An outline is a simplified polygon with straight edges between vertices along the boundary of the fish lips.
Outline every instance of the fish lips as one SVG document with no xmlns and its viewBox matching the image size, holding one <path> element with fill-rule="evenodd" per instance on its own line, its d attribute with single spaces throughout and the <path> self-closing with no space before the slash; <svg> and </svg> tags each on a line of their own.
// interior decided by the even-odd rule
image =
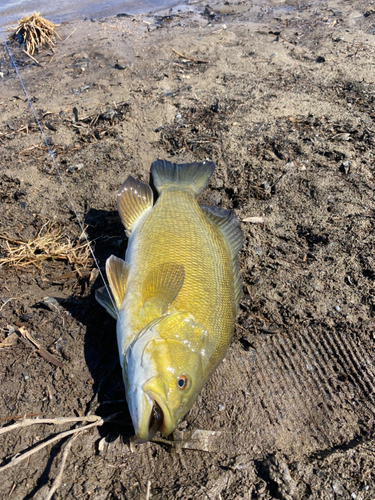
<svg viewBox="0 0 375 500">
<path fill-rule="evenodd" d="M 132 385 L 128 388 L 127 395 L 128 404 L 136 437 L 138 442 L 145 442 L 152 439 L 156 433 L 160 431 L 164 435 L 169 434 L 174 428 L 171 422 L 171 418 L 169 410 L 165 403 L 164 397 L 165 391 L 164 384 L 160 377 L 153 377 L 142 385 Z"/>
</svg>

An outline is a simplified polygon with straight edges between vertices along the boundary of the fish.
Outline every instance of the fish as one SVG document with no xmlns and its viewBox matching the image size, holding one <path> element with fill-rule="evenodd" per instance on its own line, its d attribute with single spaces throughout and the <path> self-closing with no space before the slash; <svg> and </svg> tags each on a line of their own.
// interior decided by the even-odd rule
<svg viewBox="0 0 375 500">
<path fill-rule="evenodd" d="M 117 207 L 128 238 L 125 260 L 111 254 L 106 263 L 106 272 L 109 288 L 104 287 L 96 291 L 96 299 L 116 320 L 117 341 L 127 401 L 137 442 L 149 441 L 159 430 L 163 436 L 169 436 L 192 407 L 202 389 L 225 355 L 231 340 L 242 291 L 242 283 L 239 271 L 238 254 L 245 240 L 236 215 L 233 211 L 215 207 L 199 206 L 197 196 L 203 191 L 215 169 L 215 163 L 210 161 L 178 164 L 158 159 L 151 164 L 151 174 L 158 196 L 155 204 L 153 190 L 148 184 L 130 175 L 120 188 L 117 197 Z"/>
</svg>

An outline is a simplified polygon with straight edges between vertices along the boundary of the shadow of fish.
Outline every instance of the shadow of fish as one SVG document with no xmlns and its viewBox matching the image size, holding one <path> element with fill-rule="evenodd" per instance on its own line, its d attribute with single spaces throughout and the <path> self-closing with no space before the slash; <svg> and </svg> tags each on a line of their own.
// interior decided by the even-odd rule
<svg viewBox="0 0 375 500">
<path fill-rule="evenodd" d="M 106 262 L 106 271 L 111 295 L 103 288 L 97 291 L 96 298 L 117 321 L 117 338 L 127 400 L 136 436 L 139 441 L 149 440 L 158 430 L 164 435 L 170 434 L 192 406 L 202 388 L 224 356 L 231 339 L 242 288 L 239 275 L 237 255 L 243 243 L 243 236 L 235 213 L 215 207 L 199 207 L 196 197 L 205 187 L 215 168 L 214 162 L 193 163 L 177 165 L 166 161 L 157 160 L 150 166 L 154 183 L 160 195 L 154 205 L 151 187 L 130 175 L 120 189 L 117 197 L 118 209 L 129 238 L 125 261 L 112 255 Z"/>
</svg>

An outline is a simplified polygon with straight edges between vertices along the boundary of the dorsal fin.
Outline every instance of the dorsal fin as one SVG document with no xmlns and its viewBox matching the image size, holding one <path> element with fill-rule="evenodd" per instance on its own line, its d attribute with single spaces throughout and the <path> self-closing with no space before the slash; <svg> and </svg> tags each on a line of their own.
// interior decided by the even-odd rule
<svg viewBox="0 0 375 500">
<path fill-rule="evenodd" d="M 122 221 L 127 231 L 128 236 L 132 228 L 141 216 L 153 206 L 153 194 L 150 186 L 135 178 L 130 175 L 120 188 L 117 195 L 117 204 L 119 213 Z"/>
<path fill-rule="evenodd" d="M 227 243 L 231 253 L 233 270 L 235 294 L 236 305 L 238 306 L 242 292 L 242 281 L 239 274 L 238 257 L 238 253 L 242 247 L 244 242 L 244 237 L 237 217 L 234 211 L 223 209 L 219 207 L 210 207 L 202 206 L 202 210 L 211 223 L 218 227 L 222 233 Z"/>
<path fill-rule="evenodd" d="M 221 230 L 226 240 L 231 252 L 232 258 L 235 258 L 242 247 L 244 241 L 244 237 L 237 217 L 234 211 L 223 209 L 219 207 L 211 207 L 201 206 L 202 209 L 207 218 Z"/>
<path fill-rule="evenodd" d="M 143 285 L 142 292 L 142 301 L 144 305 L 150 304 L 159 311 L 159 314 L 163 314 L 165 311 L 176 298 L 183 285 L 185 277 L 184 265 L 166 262 L 156 267 L 150 271 Z"/>
<path fill-rule="evenodd" d="M 182 164 L 176 164 L 163 160 L 158 160 L 152 163 L 151 168 L 154 184 L 158 192 L 173 185 L 189 189 L 197 196 L 205 187 L 215 168 L 215 164 L 209 161 L 205 162 L 198 162 Z"/>
</svg>

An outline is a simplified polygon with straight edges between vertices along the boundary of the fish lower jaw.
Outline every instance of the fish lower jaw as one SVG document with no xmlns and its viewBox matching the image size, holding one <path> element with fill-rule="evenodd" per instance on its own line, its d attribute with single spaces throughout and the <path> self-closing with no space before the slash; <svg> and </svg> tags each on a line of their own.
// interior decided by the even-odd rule
<svg viewBox="0 0 375 500">
<path fill-rule="evenodd" d="M 155 435 L 157 432 L 161 431 L 162 428 L 164 423 L 164 414 L 159 404 L 155 401 L 153 401 L 153 405 L 149 421 L 149 438 L 147 439 L 152 439 Z"/>
<path fill-rule="evenodd" d="M 135 436 L 138 443 L 146 442 L 150 440 L 154 437 L 157 432 L 161 431 L 164 422 L 164 414 L 159 404 L 147 395 L 146 396 L 150 401 L 149 413 L 145 412 L 141 415 L 136 415 L 133 419 L 133 424 L 135 432 Z"/>
<path fill-rule="evenodd" d="M 131 416 L 137 442 L 141 443 L 151 440 L 158 431 L 163 432 L 164 420 L 165 414 L 160 404 L 156 401 L 154 397 L 143 390 L 142 386 L 133 386 L 131 391 L 127 391 L 127 397 L 129 409 Z"/>
</svg>

